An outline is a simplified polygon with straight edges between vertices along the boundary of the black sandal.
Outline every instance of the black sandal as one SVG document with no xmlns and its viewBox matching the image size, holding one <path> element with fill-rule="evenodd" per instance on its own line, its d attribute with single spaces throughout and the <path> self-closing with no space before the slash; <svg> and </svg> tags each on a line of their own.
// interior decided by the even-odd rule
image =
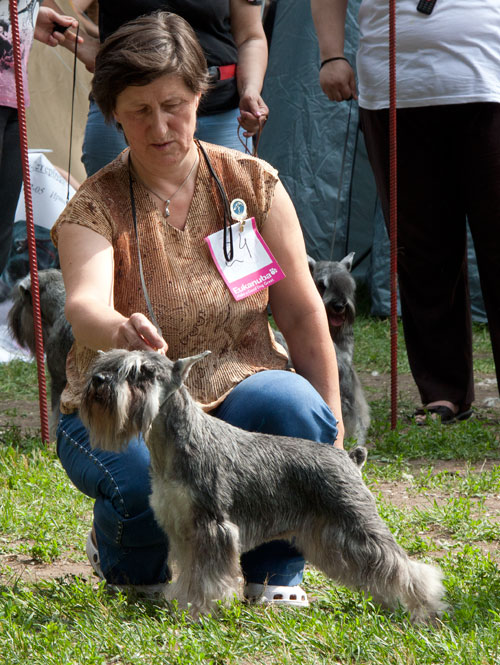
<svg viewBox="0 0 500 665">
<path fill-rule="evenodd" d="M 471 417 L 473 410 L 469 408 L 459 413 L 455 414 L 452 409 L 444 405 L 437 405 L 435 406 L 420 408 L 415 411 L 414 415 L 417 425 L 422 426 L 426 425 L 429 417 L 433 420 L 439 419 L 442 424 L 451 424 L 457 421 L 464 421 Z"/>
</svg>

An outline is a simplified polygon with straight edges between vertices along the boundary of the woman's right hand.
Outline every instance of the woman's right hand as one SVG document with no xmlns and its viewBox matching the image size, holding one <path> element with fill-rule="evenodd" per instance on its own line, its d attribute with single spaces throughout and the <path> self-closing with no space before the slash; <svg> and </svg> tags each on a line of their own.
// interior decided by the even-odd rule
<svg viewBox="0 0 500 665">
<path fill-rule="evenodd" d="M 358 98 L 356 88 L 355 74 L 351 66 L 347 61 L 338 59 L 325 63 L 320 71 L 319 78 L 320 84 L 323 91 L 331 101 L 341 102 L 341 101 Z"/>
<path fill-rule="evenodd" d="M 166 356 L 168 345 L 150 321 L 141 313 L 134 313 L 117 326 L 113 342 L 113 348 L 123 348 L 129 350 L 157 351 Z"/>
</svg>

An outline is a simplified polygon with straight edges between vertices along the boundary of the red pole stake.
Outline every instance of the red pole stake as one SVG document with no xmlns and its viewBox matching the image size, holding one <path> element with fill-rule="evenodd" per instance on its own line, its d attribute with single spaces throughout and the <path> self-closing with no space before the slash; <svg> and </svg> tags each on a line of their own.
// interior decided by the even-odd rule
<svg viewBox="0 0 500 665">
<path fill-rule="evenodd" d="M 397 359 L 398 337 L 397 300 L 397 128 L 396 85 L 396 0 L 389 0 L 389 71 L 390 93 L 389 126 L 389 143 L 390 165 L 389 169 L 390 187 L 390 294 L 391 309 L 390 324 L 391 336 L 391 429 L 395 429 L 397 422 L 397 399 L 398 380 Z"/>
<path fill-rule="evenodd" d="M 41 435 L 44 442 L 49 442 L 49 431 L 47 407 L 47 397 L 44 362 L 43 338 L 41 321 L 35 233 L 31 192 L 31 186 L 28 149 L 26 114 L 24 99 L 24 89 L 22 71 L 22 57 L 16 0 L 9 0 L 9 8 L 11 21 L 18 114 L 23 175 L 30 271 L 36 355 L 38 376 L 40 416 L 41 426 Z"/>
</svg>

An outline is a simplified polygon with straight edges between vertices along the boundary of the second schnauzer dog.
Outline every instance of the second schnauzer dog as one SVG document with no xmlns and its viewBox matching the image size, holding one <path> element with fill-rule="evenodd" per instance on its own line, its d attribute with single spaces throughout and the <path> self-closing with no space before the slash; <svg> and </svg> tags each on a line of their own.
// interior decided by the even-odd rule
<svg viewBox="0 0 500 665">
<path fill-rule="evenodd" d="M 438 568 L 409 559 L 378 514 L 373 496 L 363 482 L 359 468 L 366 456 L 360 448 L 350 457 L 344 450 L 302 439 L 247 432 L 203 412 L 182 384 L 192 366 L 208 352 L 174 362 L 155 352 L 113 350 L 99 355 L 89 376 L 82 399 L 81 417 L 90 430 L 91 444 L 107 451 L 124 451 L 130 439 L 142 433 L 151 454 L 152 493 L 150 500 L 156 519 L 169 538 L 169 562 L 176 561 L 177 579 L 166 587 L 167 600 L 177 599 L 180 608 L 190 607 L 193 616 L 212 610 L 216 600 L 229 601 L 236 595 L 241 574 L 239 555 L 273 539 L 291 539 L 309 562 L 340 583 L 369 592 L 375 600 L 391 608 L 401 603 L 416 621 L 432 620 L 444 610 L 442 576 Z"/>
<path fill-rule="evenodd" d="M 60 395 L 66 384 L 66 358 L 73 341 L 73 336 L 70 324 L 66 320 L 64 313 L 66 295 L 61 271 L 53 268 L 39 271 L 38 276 L 43 343 L 46 356 L 47 366 L 51 382 L 51 416 L 50 431 L 52 437 L 55 433 L 59 412 Z M 12 295 L 13 303 L 8 315 L 8 327 L 13 337 L 21 347 L 28 348 L 34 356 L 36 352 L 30 274 L 13 287 Z"/>
<path fill-rule="evenodd" d="M 353 436 L 361 447 L 365 444 L 367 431 L 370 424 L 370 410 L 359 379 L 353 364 L 354 342 L 353 325 L 355 317 L 355 298 L 356 284 L 351 274 L 354 251 L 339 261 L 316 261 L 308 256 L 309 267 L 316 286 L 322 298 L 327 314 L 330 332 L 335 346 L 339 374 L 341 406 L 346 438 Z M 288 351 L 285 339 L 279 331 L 274 331 L 275 339 Z"/>
</svg>

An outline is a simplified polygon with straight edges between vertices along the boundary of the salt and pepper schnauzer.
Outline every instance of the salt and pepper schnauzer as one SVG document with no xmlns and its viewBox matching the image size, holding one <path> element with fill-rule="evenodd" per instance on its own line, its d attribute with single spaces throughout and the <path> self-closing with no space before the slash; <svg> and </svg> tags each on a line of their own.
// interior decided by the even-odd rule
<svg viewBox="0 0 500 665">
<path fill-rule="evenodd" d="M 364 449 L 358 448 L 352 457 L 333 446 L 295 438 L 247 432 L 203 412 L 182 384 L 192 365 L 208 353 L 173 361 L 155 352 L 113 350 L 99 355 L 89 376 L 82 399 L 81 416 L 90 431 L 91 445 L 109 451 L 122 452 L 130 439 L 142 433 L 151 454 L 152 495 L 149 499 L 157 521 L 169 537 L 169 563 L 176 563 L 177 579 L 166 587 L 167 600 L 177 599 L 180 608 L 190 607 L 193 616 L 212 610 L 216 600 L 229 601 L 236 595 L 241 574 L 239 555 L 267 541 L 290 538 L 308 561 L 341 584 L 368 591 L 375 600 L 393 608 L 400 602 L 417 622 L 435 618 L 444 608 L 440 569 L 408 559 L 378 514 L 374 499 L 364 483 L 358 465 L 365 461 Z"/>
<path fill-rule="evenodd" d="M 51 385 L 51 404 L 50 433 L 54 437 L 59 415 L 59 407 L 60 395 L 66 384 L 66 358 L 73 341 L 73 336 L 70 324 L 66 320 L 64 313 L 66 295 L 62 276 L 60 271 L 56 269 L 40 270 L 38 274 L 43 343 Z M 11 335 L 21 347 L 28 348 L 32 354 L 36 353 L 30 274 L 13 287 L 12 295 L 13 303 L 8 315 L 8 325 Z"/>
<path fill-rule="evenodd" d="M 329 323 L 330 333 L 335 345 L 339 374 L 342 413 L 346 436 L 356 438 L 358 445 L 364 445 L 370 422 L 370 411 L 360 381 L 353 364 L 354 342 L 353 325 L 356 313 L 355 304 L 356 283 L 351 274 L 354 251 L 339 261 L 316 261 L 308 256 L 309 265 L 313 279 L 324 303 Z"/>
</svg>

